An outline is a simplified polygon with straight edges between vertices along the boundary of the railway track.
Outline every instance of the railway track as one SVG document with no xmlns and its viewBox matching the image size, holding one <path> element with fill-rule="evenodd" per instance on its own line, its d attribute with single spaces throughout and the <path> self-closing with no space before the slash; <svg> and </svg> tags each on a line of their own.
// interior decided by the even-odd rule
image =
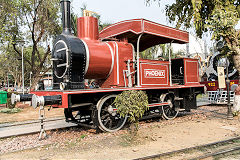
<svg viewBox="0 0 240 160">
<path fill-rule="evenodd" d="M 164 160 L 169 158 L 170 159 L 204 159 L 208 157 L 213 157 L 218 156 L 220 155 L 234 152 L 239 151 L 240 137 L 238 137 L 231 139 L 217 142 L 201 146 L 199 146 L 183 149 L 176 151 L 154 155 L 146 157 L 138 158 L 139 159 L 164 159 Z M 208 112 L 218 112 L 219 108 L 212 109 L 208 109 L 204 107 L 200 107 L 199 110 L 198 114 L 200 114 Z M 61 117 L 55 120 L 53 119 L 49 120 L 45 120 L 49 123 L 53 123 L 55 127 L 56 126 L 56 122 L 61 121 Z M 36 133 L 39 133 L 40 126 L 38 125 L 39 121 L 33 121 L 32 125 L 37 127 Z M 25 122 L 21 124 L 22 128 L 25 125 L 30 125 L 29 122 Z M 10 126 L 14 127 L 19 127 L 19 126 L 15 124 Z M 0 130 L 6 127 L 0 126 Z M 191 113 L 193 114 L 197 114 L 196 111 L 195 113 Z M 211 149 L 215 147 L 215 150 Z M 187 152 L 190 155 L 186 155 Z M 209 150 L 205 148 L 210 148 Z M 60 128 L 64 128 L 66 127 L 62 127 Z M 32 133 L 28 133 L 26 134 L 30 134 Z M 188 113 L 186 116 L 189 115 Z M 180 157 L 183 156 L 184 154 L 184 157 Z M 204 152 L 201 151 L 205 150 L 204 151 Z M 21 138 L 23 137 L 18 137 Z"/>
<path fill-rule="evenodd" d="M 8 138 L 8 137 L 24 135 L 30 134 L 39 133 L 40 129 L 39 119 L 34 121 L 30 121 L 18 123 L 8 124 L 4 124 L 0 125 L 0 138 Z M 65 122 L 65 118 L 55 118 L 51 119 L 48 119 L 44 120 L 45 128 L 46 131 L 51 130 L 65 128 L 77 126 L 76 124 L 70 123 Z"/>
<path fill-rule="evenodd" d="M 14 136 L 18 136 L 30 134 L 39 133 L 40 131 L 40 122 L 39 120 L 35 120 L 33 121 L 20 122 L 12 123 L 0 124 L 0 138 L 6 138 Z M 56 118 L 46 119 L 44 120 L 45 128 L 46 131 L 50 130 L 67 128 L 72 127 L 78 126 L 77 124 L 66 122 L 64 117 L 58 117 L 60 118 Z M 197 114 L 199 113 L 195 113 L 189 112 L 191 113 L 181 113 L 180 115 L 184 116 L 188 115 Z M 202 112 L 212 112 L 214 111 L 202 110 Z M 198 106 L 204 105 L 207 103 L 199 103 Z"/>
<path fill-rule="evenodd" d="M 197 160 L 211 158 L 228 154 L 232 155 L 231 154 L 234 152 L 238 152 L 239 155 L 240 153 L 240 136 L 232 138 L 226 140 L 220 141 L 215 142 L 203 145 L 196 146 L 182 149 L 169 152 L 152 155 L 135 159 L 133 160 L 161 160 L 174 159 L 178 159 L 178 160 L 182 159 L 187 160 L 185 159 L 192 160 Z"/>
</svg>

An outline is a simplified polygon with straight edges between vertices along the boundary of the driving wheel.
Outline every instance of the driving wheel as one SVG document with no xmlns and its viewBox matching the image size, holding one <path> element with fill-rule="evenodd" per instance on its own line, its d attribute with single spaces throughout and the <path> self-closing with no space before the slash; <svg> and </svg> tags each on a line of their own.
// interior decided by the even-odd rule
<svg viewBox="0 0 240 160">
<path fill-rule="evenodd" d="M 117 111 L 117 109 L 114 105 L 113 103 L 117 95 L 107 95 L 100 99 L 97 105 L 97 114 L 98 126 L 102 131 L 109 132 L 114 132 L 120 130 L 124 125 L 126 123 L 127 117 L 120 117 L 120 115 Z"/>
<path fill-rule="evenodd" d="M 179 111 L 174 105 L 174 95 L 170 94 L 163 94 L 162 96 L 161 94 L 160 100 L 161 98 L 162 102 L 167 102 L 168 104 L 169 105 L 162 106 L 162 114 L 165 119 L 169 120 L 173 119 L 178 115 Z"/>
</svg>

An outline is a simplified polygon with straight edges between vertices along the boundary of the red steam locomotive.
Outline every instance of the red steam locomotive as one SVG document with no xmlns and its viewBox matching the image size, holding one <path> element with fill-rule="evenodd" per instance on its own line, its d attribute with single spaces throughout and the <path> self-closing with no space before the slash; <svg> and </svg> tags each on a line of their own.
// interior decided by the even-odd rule
<svg viewBox="0 0 240 160">
<path fill-rule="evenodd" d="M 189 41 L 187 32 L 172 28 L 143 19 L 138 19 L 128 20 L 116 23 L 107 27 L 99 33 L 98 30 L 98 22 L 96 18 L 91 16 L 78 17 L 77 23 L 78 37 L 72 36 L 70 28 L 70 0 L 61 0 L 62 11 L 63 31 L 57 38 L 54 43 L 54 47 L 52 52 L 53 70 L 53 90 L 47 91 L 34 91 L 26 95 L 12 95 L 12 102 L 31 100 L 33 107 L 52 105 L 55 107 L 65 108 L 64 113 L 67 120 L 84 126 L 97 127 L 103 131 L 113 132 L 121 129 L 124 125 L 127 119 L 119 116 L 116 109 L 112 103 L 117 95 L 126 90 L 142 90 L 147 92 L 150 110 L 145 114 L 152 117 L 157 116 L 162 116 L 167 119 L 171 119 L 175 118 L 181 109 L 188 111 L 196 107 L 196 95 L 204 91 L 204 85 L 199 84 L 198 60 L 189 58 L 171 59 L 167 61 L 140 59 L 138 53 L 157 44 L 170 43 L 178 43 L 183 44 Z M 86 80 L 93 82 L 97 84 L 86 87 Z"/>
</svg>

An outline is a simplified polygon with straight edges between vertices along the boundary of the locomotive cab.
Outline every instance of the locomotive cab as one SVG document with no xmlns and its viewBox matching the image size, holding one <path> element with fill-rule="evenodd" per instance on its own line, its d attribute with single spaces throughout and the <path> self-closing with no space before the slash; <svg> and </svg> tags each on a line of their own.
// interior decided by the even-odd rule
<svg viewBox="0 0 240 160">
<path fill-rule="evenodd" d="M 173 84 L 182 85 L 188 85 L 199 84 L 199 72 L 198 59 L 184 58 L 178 58 L 176 59 L 172 59 L 172 70 L 171 68 L 172 76 L 172 82 Z"/>
</svg>

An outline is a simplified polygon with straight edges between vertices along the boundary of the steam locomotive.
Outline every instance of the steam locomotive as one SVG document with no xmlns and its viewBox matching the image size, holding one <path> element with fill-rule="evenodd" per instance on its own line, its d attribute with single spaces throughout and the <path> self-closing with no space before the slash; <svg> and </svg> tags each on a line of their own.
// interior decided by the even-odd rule
<svg viewBox="0 0 240 160">
<path fill-rule="evenodd" d="M 33 91 L 29 94 L 25 95 L 12 95 L 12 102 L 31 100 L 33 108 L 50 105 L 54 107 L 64 108 L 64 113 L 67 121 L 76 123 L 80 125 L 101 129 L 102 131 L 113 132 L 122 128 L 126 122 L 127 117 L 120 117 L 115 106 L 112 104 L 116 96 L 122 92 L 128 90 L 143 90 L 148 94 L 149 110 L 144 116 L 157 117 L 162 116 L 167 119 L 172 119 L 176 117 L 180 110 L 190 111 L 190 109 L 196 108 L 196 95 L 204 92 L 204 86 L 199 83 L 198 63 L 197 59 L 186 58 L 170 59 L 166 61 L 143 59 L 139 58 L 139 52 L 158 44 L 171 43 L 178 43 L 183 44 L 188 43 L 189 39 L 187 32 L 166 26 L 144 19 L 135 19 L 122 21 L 108 26 L 99 33 L 98 28 L 98 21 L 95 17 L 89 16 L 84 16 L 77 19 L 77 37 L 71 34 L 70 17 L 70 0 L 61 0 L 62 13 L 63 31 L 55 40 L 51 59 L 53 63 L 53 89 L 48 91 L 41 90 Z M 88 88 L 85 81 L 94 82 L 95 84 Z"/>
<path fill-rule="evenodd" d="M 228 87 L 219 89 L 217 68 L 223 59 L 225 59 L 227 60 L 226 65 L 224 68 L 225 76 L 226 79 L 227 77 L 227 75 L 230 82 L 230 102 L 233 103 L 234 101 L 235 92 L 234 92 L 237 87 L 239 83 L 238 76 L 239 78 L 239 74 L 238 71 L 235 69 L 233 61 L 230 56 L 226 58 L 226 54 L 223 54 L 219 52 L 217 52 L 210 58 L 208 67 L 206 70 L 205 75 L 206 79 L 199 83 L 206 85 L 207 96 L 208 102 L 212 104 L 227 104 L 228 99 L 227 98 L 227 88 Z M 226 71 L 227 69 L 228 71 L 228 72 Z M 219 50 L 221 49 L 220 47 Z"/>
</svg>

